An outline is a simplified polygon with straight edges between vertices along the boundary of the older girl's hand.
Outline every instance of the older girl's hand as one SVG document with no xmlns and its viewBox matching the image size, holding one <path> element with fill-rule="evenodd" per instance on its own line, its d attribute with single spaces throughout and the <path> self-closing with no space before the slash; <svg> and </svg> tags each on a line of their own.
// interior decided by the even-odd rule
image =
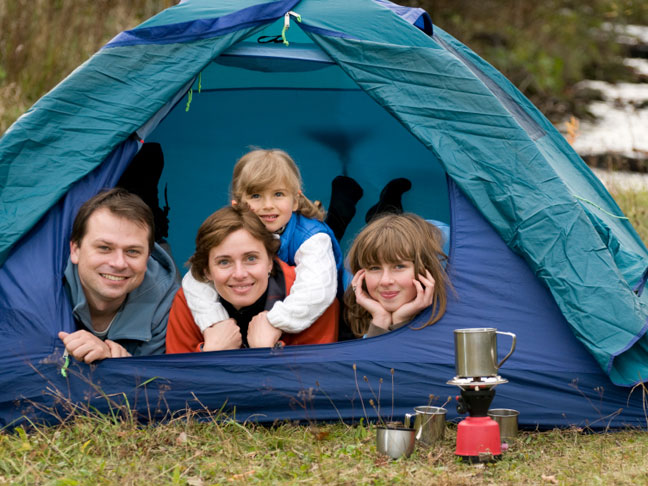
<svg viewBox="0 0 648 486">
<path fill-rule="evenodd" d="M 354 276 L 351 283 L 353 292 L 354 292 L 357 304 L 361 306 L 371 314 L 372 318 L 372 323 L 376 326 L 387 330 L 392 323 L 392 315 L 378 302 L 373 299 L 363 290 L 363 286 L 365 275 L 365 270 L 361 268 Z"/>
<path fill-rule="evenodd" d="M 423 310 L 431 305 L 433 301 L 435 281 L 430 273 L 426 268 L 426 276 L 419 274 L 419 280 L 414 279 L 413 282 L 417 290 L 417 295 L 413 300 L 403 305 L 392 314 L 392 320 L 394 325 L 408 321 L 412 319 Z"/>
</svg>

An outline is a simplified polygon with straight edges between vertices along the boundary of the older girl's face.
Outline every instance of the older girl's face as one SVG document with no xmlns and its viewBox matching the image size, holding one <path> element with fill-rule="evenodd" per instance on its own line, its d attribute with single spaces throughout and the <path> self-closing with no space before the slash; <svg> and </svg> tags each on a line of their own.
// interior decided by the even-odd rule
<svg viewBox="0 0 648 486">
<path fill-rule="evenodd" d="M 211 249 L 209 255 L 209 265 L 205 276 L 213 282 L 216 290 L 221 297 L 238 309 L 251 305 L 263 295 L 268 286 L 269 274 L 272 268 L 272 261 L 261 241 L 256 239 L 246 229 L 239 229 L 226 237 L 218 246 Z"/>
<path fill-rule="evenodd" d="M 413 300 L 417 294 L 417 290 L 414 284 L 415 274 L 414 262 L 410 261 L 401 261 L 396 263 L 383 263 L 377 264 L 364 268 L 365 272 L 364 280 L 370 297 L 382 305 L 385 310 L 389 312 L 394 312 L 407 303 Z"/>
</svg>

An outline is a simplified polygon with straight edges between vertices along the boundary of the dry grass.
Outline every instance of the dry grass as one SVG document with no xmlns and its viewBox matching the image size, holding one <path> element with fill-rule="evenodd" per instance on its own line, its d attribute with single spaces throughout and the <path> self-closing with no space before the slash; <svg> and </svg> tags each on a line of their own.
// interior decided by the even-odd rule
<svg viewBox="0 0 648 486">
<path fill-rule="evenodd" d="M 134 27 L 152 15 L 178 2 L 171 0 L 130 0 L 126 1 L 104 0 L 1 0 L 0 5 L 0 133 L 4 132 L 13 121 L 39 98 L 95 52 L 118 32 Z"/>
<path fill-rule="evenodd" d="M 630 220 L 645 245 L 648 246 L 648 191 L 639 191 L 627 190 L 611 187 L 609 191 L 623 212 Z"/>
<path fill-rule="evenodd" d="M 643 431 L 628 431 L 592 435 L 577 429 L 522 433 L 498 463 L 470 467 L 454 457 L 455 427 L 449 426 L 444 441 L 434 446 L 418 446 L 411 458 L 392 461 L 376 452 L 374 428 L 341 424 L 304 426 L 285 424 L 268 427 L 253 424 L 241 425 L 222 416 L 217 421 L 199 422 L 188 416 L 157 426 L 139 427 L 132 423 L 89 415 L 79 417 L 63 426 L 25 430 L 0 435 L 0 484 L 190 484 L 337 484 L 480 485 L 561 484 L 578 485 L 605 484 L 626 485 L 648 483 L 648 437 Z"/>
</svg>

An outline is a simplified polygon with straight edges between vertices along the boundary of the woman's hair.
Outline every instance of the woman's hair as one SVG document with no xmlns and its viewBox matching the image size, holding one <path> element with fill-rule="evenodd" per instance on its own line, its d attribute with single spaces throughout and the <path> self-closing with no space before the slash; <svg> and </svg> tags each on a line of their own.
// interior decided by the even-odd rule
<svg viewBox="0 0 648 486">
<path fill-rule="evenodd" d="M 414 265 L 415 278 L 429 270 L 435 282 L 431 317 L 421 328 L 436 323 L 446 311 L 448 279 L 442 263 L 447 258 L 442 249 L 442 235 L 439 229 L 415 214 L 403 213 L 380 216 L 369 223 L 356 237 L 350 249 L 348 257 L 351 272 L 354 276 L 359 270 L 378 264 L 411 261 Z M 358 336 L 364 335 L 369 327 L 371 320 L 371 314 L 357 303 L 352 289 L 348 288 L 344 294 L 345 310 L 345 317 L 353 332 Z M 366 286 L 363 282 L 363 290 L 367 292 Z"/>
<path fill-rule="evenodd" d="M 249 152 L 239 159 L 234 167 L 232 180 L 231 193 L 233 199 L 240 204 L 243 200 L 243 195 L 252 194 L 265 190 L 273 185 L 285 185 L 299 203 L 296 211 L 307 217 L 323 221 L 325 212 L 319 203 L 313 203 L 302 194 L 302 181 L 299 169 L 293 159 L 284 151 L 277 149 L 256 149 Z"/>
<path fill-rule="evenodd" d="M 205 274 L 209 267 L 209 254 L 212 248 L 219 246 L 229 235 L 240 229 L 244 229 L 254 238 L 262 242 L 271 260 L 276 254 L 281 242 L 268 230 L 257 216 L 248 209 L 247 205 L 234 207 L 225 207 L 215 212 L 206 219 L 199 228 L 196 238 L 196 250 L 189 260 L 193 277 L 198 281 L 207 282 Z"/>
</svg>

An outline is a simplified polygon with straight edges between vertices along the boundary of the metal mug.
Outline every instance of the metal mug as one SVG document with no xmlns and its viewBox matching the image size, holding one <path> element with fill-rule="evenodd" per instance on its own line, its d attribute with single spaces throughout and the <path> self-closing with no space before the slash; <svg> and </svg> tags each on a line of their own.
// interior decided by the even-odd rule
<svg viewBox="0 0 648 486">
<path fill-rule="evenodd" d="M 415 439 L 429 445 L 439 440 L 443 439 L 446 423 L 446 415 L 447 411 L 445 408 L 432 406 L 418 406 L 414 408 L 415 414 L 405 413 L 405 428 L 412 427 L 416 432 Z M 414 421 L 412 426 L 412 417 L 414 417 Z"/>
<path fill-rule="evenodd" d="M 511 355 L 515 349 L 516 341 L 516 334 L 509 332 L 502 332 L 498 331 L 494 328 L 470 328 L 466 329 L 454 329 L 455 359 L 456 376 L 461 378 L 474 377 L 486 377 L 498 375 L 498 370 L 502 365 Z M 511 348 L 507 355 L 497 364 L 497 334 L 508 335 L 512 337 L 512 343 Z"/>
<path fill-rule="evenodd" d="M 501 442 L 505 442 L 509 440 L 517 438 L 518 428 L 518 421 L 519 411 L 511 409 L 489 409 L 487 415 L 498 423 L 500 428 L 500 434 Z"/>
<path fill-rule="evenodd" d="M 376 447 L 378 452 L 385 454 L 396 460 L 402 456 L 409 457 L 413 451 L 415 446 L 415 429 L 399 427 L 376 427 Z"/>
</svg>

